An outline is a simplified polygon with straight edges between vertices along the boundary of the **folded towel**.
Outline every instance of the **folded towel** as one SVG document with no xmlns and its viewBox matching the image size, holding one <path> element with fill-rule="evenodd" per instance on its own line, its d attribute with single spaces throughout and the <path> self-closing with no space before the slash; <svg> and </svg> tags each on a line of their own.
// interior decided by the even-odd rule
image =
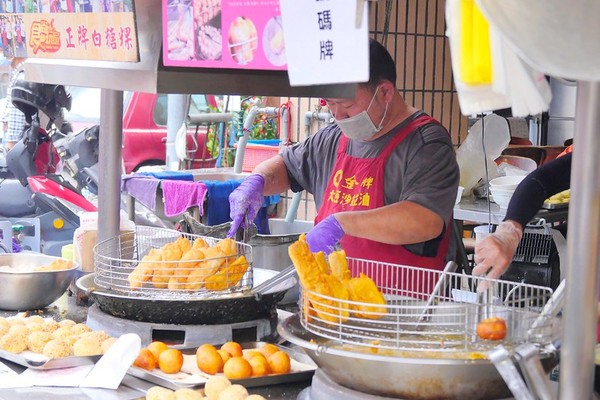
<svg viewBox="0 0 600 400">
<path fill-rule="evenodd" d="M 229 180 L 227 181 L 201 181 L 206 185 L 207 191 L 207 207 L 206 214 L 207 220 L 205 224 L 211 226 L 221 224 L 230 221 L 230 216 L 229 195 L 243 180 Z"/>
<path fill-rule="evenodd" d="M 177 180 L 162 180 L 162 187 L 165 216 L 170 217 L 181 214 L 191 207 L 198 206 L 200 215 L 204 215 L 203 205 L 207 191 L 206 185 L 202 182 L 193 182 Z"/>
<path fill-rule="evenodd" d="M 156 193 L 160 180 L 149 176 L 123 176 L 121 183 L 121 190 L 127 193 L 152 211 L 156 211 Z"/>
<path fill-rule="evenodd" d="M 212 226 L 221 224 L 231 221 L 230 217 L 229 194 L 244 180 L 229 180 L 227 181 L 201 181 L 206 184 L 207 192 L 207 201 L 206 220 L 205 225 Z M 263 206 L 259 211 L 254 221 L 259 233 L 264 234 L 269 234 L 267 209 L 266 207 L 278 203 L 280 199 L 280 195 L 264 196 Z"/>
<path fill-rule="evenodd" d="M 151 176 L 160 179 L 178 180 L 189 181 L 193 181 L 194 179 L 192 174 L 188 172 L 180 171 L 162 171 L 158 172 L 140 172 L 136 174 L 138 175 L 147 176 Z"/>
</svg>

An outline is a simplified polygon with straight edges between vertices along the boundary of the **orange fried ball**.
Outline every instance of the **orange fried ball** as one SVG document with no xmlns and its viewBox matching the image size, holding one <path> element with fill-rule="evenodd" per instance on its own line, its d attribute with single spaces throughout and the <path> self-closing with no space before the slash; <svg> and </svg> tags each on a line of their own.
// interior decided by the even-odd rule
<svg viewBox="0 0 600 400">
<path fill-rule="evenodd" d="M 236 342 L 230 341 L 223 344 L 220 349 L 223 350 L 227 351 L 232 357 L 241 357 L 243 354 L 242 348 L 240 344 Z"/>
<path fill-rule="evenodd" d="M 147 348 L 142 348 L 139 353 L 138 356 L 132 365 L 151 371 L 157 367 L 157 361 L 153 353 Z"/>
<path fill-rule="evenodd" d="M 269 364 L 267 360 L 263 355 L 259 353 L 253 357 L 249 360 L 252 370 L 252 376 L 263 376 L 267 375 L 271 372 Z"/>
<path fill-rule="evenodd" d="M 281 350 L 275 345 L 270 343 L 267 343 L 258 349 L 267 359 L 274 353 Z"/>
<path fill-rule="evenodd" d="M 217 350 L 213 345 L 209 344 L 203 344 L 197 349 L 196 354 L 196 362 L 199 369 L 205 373 L 213 375 L 223 370 L 223 360 L 221 356 Z"/>
<path fill-rule="evenodd" d="M 270 368 L 271 369 L 271 373 L 276 374 L 289 373 L 291 366 L 290 357 L 286 352 L 282 351 L 278 351 L 269 356 L 267 360 Z"/>
<path fill-rule="evenodd" d="M 223 364 L 233 356 L 228 352 L 224 350 L 220 349 L 217 350 L 217 351 L 221 357 L 223 361 Z M 222 372 L 222 369 L 221 371 L 218 372 Z"/>
<path fill-rule="evenodd" d="M 255 349 L 251 349 L 249 350 L 245 350 L 243 356 L 246 360 L 250 361 L 254 356 L 258 355 L 262 355 L 266 358 L 262 353 Z"/>
<path fill-rule="evenodd" d="M 168 349 L 162 352 L 161 351 L 158 361 L 158 365 L 161 371 L 170 374 L 178 373 L 181 369 L 184 360 L 183 355 L 181 351 L 177 349 Z"/>
<path fill-rule="evenodd" d="M 225 363 L 223 369 L 224 375 L 229 379 L 243 379 L 251 377 L 253 372 L 252 368 L 250 364 L 247 360 L 242 357 L 233 357 Z"/>
<path fill-rule="evenodd" d="M 168 349 L 168 347 L 164 342 L 158 341 L 152 341 L 147 347 L 147 349 L 151 351 L 153 354 L 156 360 L 158 360 L 161 353 L 166 350 Z"/>
<path fill-rule="evenodd" d="M 505 320 L 499 317 L 493 317 L 482 320 L 478 324 L 476 330 L 477 334 L 481 339 L 488 340 L 500 340 L 504 338 L 507 333 L 507 329 Z"/>
</svg>

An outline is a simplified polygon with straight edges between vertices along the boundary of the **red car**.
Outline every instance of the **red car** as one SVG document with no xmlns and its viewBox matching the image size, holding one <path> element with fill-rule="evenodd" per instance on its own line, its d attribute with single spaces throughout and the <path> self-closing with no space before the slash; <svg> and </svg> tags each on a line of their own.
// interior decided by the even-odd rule
<svg viewBox="0 0 600 400">
<path fill-rule="evenodd" d="M 166 156 L 167 116 L 167 95 L 135 92 L 124 92 L 123 122 L 123 156 L 125 172 L 130 173 L 144 166 L 164 165 Z M 75 133 L 94 124 L 99 124 L 100 106 L 100 88 L 68 87 L 72 97 L 72 109 L 65 114 L 65 119 L 72 124 Z M 214 167 L 216 161 L 211 157 L 206 145 L 206 127 L 202 126 L 196 133 L 196 126 L 190 126 L 188 136 L 188 150 L 197 149 L 195 153 L 190 155 L 195 161 L 190 167 L 195 168 L 201 168 Z M 191 95 L 190 114 L 196 114 L 210 112 L 210 106 L 213 110 L 218 107 L 215 95 Z"/>
</svg>

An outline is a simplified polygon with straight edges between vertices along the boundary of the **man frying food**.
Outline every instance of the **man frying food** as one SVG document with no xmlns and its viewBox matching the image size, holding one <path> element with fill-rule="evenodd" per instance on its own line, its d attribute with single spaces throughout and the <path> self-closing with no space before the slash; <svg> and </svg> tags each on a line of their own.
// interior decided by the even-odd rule
<svg viewBox="0 0 600 400">
<path fill-rule="evenodd" d="M 322 129 L 302 142 L 285 148 L 282 153 L 259 164 L 229 197 L 232 222 L 230 237 L 247 221 L 252 221 L 262 204 L 264 195 L 277 194 L 289 189 L 295 192 L 306 190 L 313 194 L 318 211 L 314 227 L 305 238 L 312 252 L 324 251 L 328 255 L 339 243 L 349 257 L 441 270 L 445 264 L 448 246 L 452 211 L 455 201 L 459 179 L 459 171 L 449 133 L 441 124 L 421 111 L 407 104 L 396 89 L 396 68 L 392 57 L 380 43 L 370 40 L 370 77 L 369 82 L 358 84 L 353 99 L 325 99 L 336 123 Z"/>
</svg>

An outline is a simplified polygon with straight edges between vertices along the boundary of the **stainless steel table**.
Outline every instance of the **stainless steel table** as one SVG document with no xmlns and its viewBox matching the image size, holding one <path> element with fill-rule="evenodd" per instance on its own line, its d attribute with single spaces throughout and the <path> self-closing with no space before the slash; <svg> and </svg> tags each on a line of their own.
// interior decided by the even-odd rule
<svg viewBox="0 0 600 400">
<path fill-rule="evenodd" d="M 488 203 L 487 199 L 476 199 L 474 196 L 462 197 L 460 202 L 454 208 L 454 220 L 469 221 L 482 224 L 486 224 L 491 222 L 491 224 L 499 224 L 504 218 L 506 214 L 506 209 L 501 209 L 496 203 L 492 202 Z M 550 210 L 544 209 L 540 209 L 533 220 L 538 221 L 542 219 L 547 223 L 552 223 L 566 221 L 568 216 L 568 207 Z"/>
<path fill-rule="evenodd" d="M 20 400 L 26 398 L 41 400 L 61 400 L 65 398 L 79 400 L 120 400 L 141 399 L 145 398 L 145 392 L 155 384 L 137 378 L 127 374 L 117 390 L 101 389 L 90 389 L 47 387 L 41 387 L 6 389 L 0 389 L 0 400 Z M 35 314 L 53 318 L 57 320 L 71 319 L 77 322 L 85 322 L 87 314 L 88 305 L 79 305 L 75 295 L 71 295 L 67 292 L 54 303 L 44 309 L 31 311 L 30 316 Z M 296 399 L 301 391 L 312 384 L 308 381 L 260 387 L 249 388 L 250 394 L 258 394 L 271 400 Z M 19 373 L 23 371 L 24 367 L 10 362 L 1 358 L 0 361 Z M 15 315 L 17 311 L 10 311 L 0 310 L 0 316 L 7 317 Z M 292 305 L 287 311 L 295 312 L 297 308 Z"/>
<path fill-rule="evenodd" d="M 488 202 L 487 199 L 478 199 L 472 196 L 463 197 L 453 210 L 454 223 L 453 228 L 454 232 L 453 236 L 456 244 L 457 261 L 465 272 L 471 274 L 472 266 L 470 261 L 462 239 L 463 235 L 463 223 L 466 221 L 478 224 L 488 224 L 497 225 L 505 219 L 506 209 L 499 208 L 499 205 L 493 202 Z M 558 222 L 566 221 L 568 217 L 568 207 L 549 210 L 545 209 L 540 209 L 531 223 L 542 222 L 550 224 Z"/>
</svg>

